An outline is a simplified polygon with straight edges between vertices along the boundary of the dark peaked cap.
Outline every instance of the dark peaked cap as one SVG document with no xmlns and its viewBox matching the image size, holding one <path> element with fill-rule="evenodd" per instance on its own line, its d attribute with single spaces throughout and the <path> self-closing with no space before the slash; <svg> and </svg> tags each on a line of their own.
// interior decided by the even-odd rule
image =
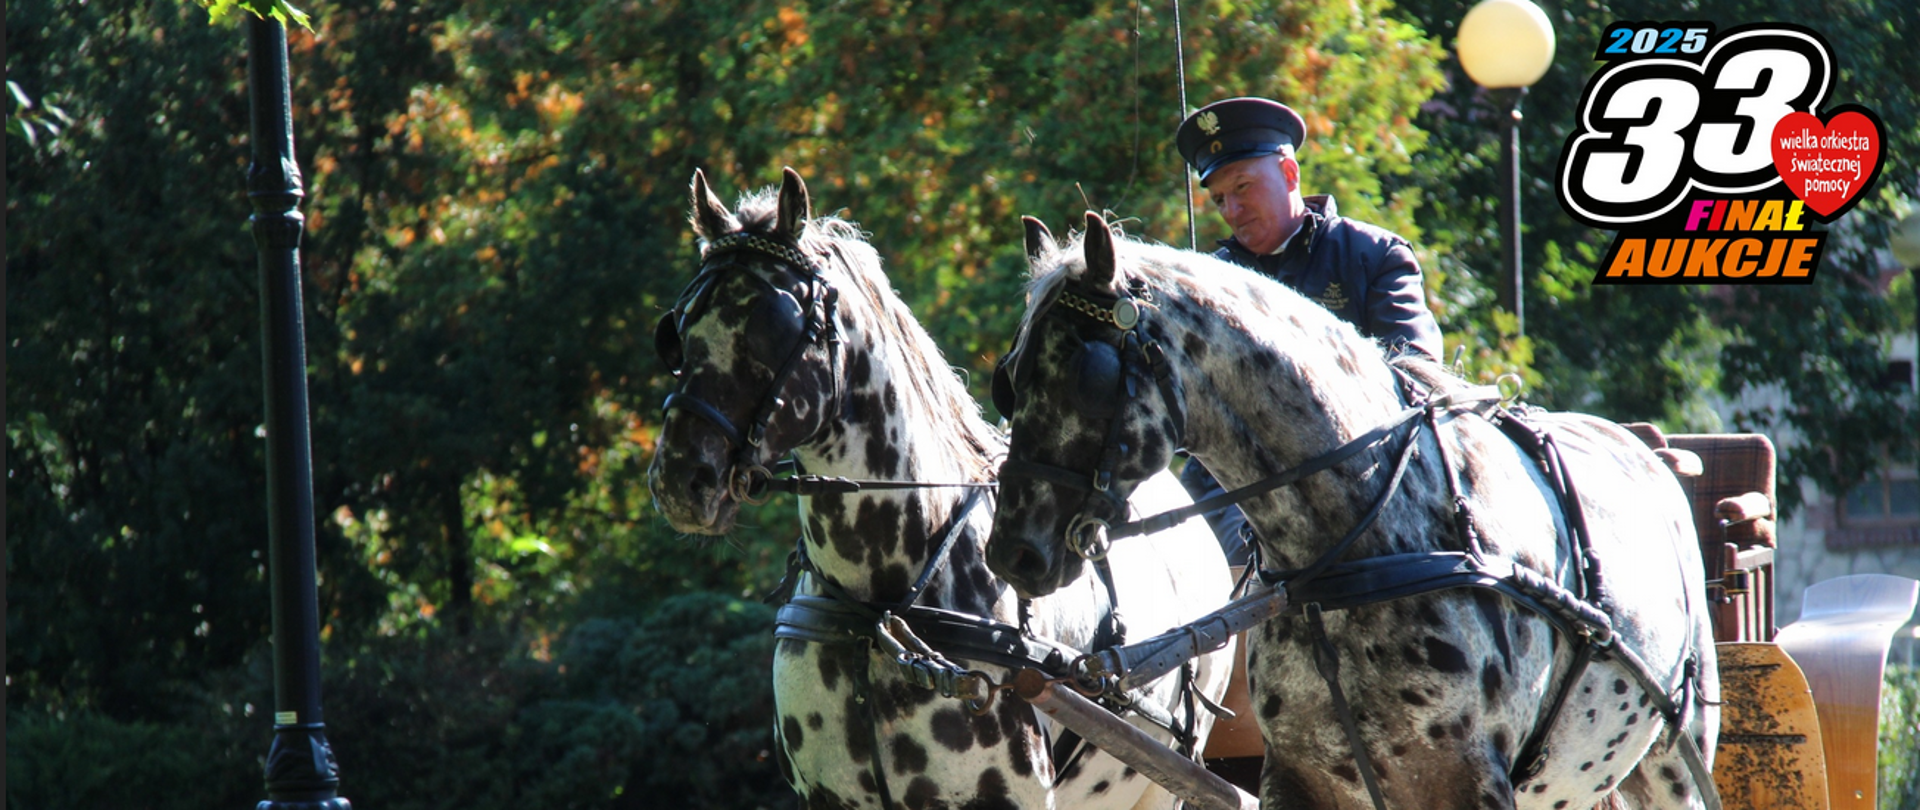
<svg viewBox="0 0 1920 810">
<path fill-rule="evenodd" d="M 1238 160 L 1279 153 L 1283 146 L 1291 146 L 1297 150 L 1304 141 L 1305 129 L 1303 119 L 1287 106 L 1262 98 L 1242 97 L 1217 101 L 1195 112 L 1180 125 L 1176 138 L 1176 145 L 1182 156 L 1198 172 L 1203 183 L 1214 170 Z"/>
</svg>

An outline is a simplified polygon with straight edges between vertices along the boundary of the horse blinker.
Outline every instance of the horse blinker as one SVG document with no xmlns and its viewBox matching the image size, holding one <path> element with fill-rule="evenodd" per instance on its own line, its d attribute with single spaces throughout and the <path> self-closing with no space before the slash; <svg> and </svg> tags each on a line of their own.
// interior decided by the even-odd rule
<svg viewBox="0 0 1920 810">
<path fill-rule="evenodd" d="M 684 360 L 684 348 L 679 328 L 680 313 L 676 310 L 668 312 L 660 318 L 654 331 L 654 344 L 656 354 L 666 369 L 675 377 L 680 376 Z"/>
<path fill-rule="evenodd" d="M 1090 418 L 1110 419 L 1118 415 L 1120 402 L 1118 388 L 1124 373 L 1118 351 L 1111 343 L 1093 341 L 1085 343 L 1076 352 L 1072 363 L 1077 375 L 1070 397 L 1075 407 L 1081 414 Z"/>
</svg>

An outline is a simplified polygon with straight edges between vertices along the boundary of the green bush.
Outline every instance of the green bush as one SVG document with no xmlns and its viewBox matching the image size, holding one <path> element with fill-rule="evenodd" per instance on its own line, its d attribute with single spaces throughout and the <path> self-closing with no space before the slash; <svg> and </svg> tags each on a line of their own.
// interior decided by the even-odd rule
<svg viewBox="0 0 1920 810">
<path fill-rule="evenodd" d="M 569 636 L 561 654 L 564 696 L 532 707 L 526 714 L 528 724 L 543 729 L 540 740 L 551 749 L 540 759 L 584 770 L 604 761 L 581 755 L 579 740 L 622 740 L 620 765 L 628 766 L 620 786 L 618 807 L 790 807 L 795 801 L 772 756 L 772 609 L 714 593 L 697 592 L 667 598 L 641 620 L 598 619 L 583 623 Z"/>
<path fill-rule="evenodd" d="M 256 787 L 253 795 L 244 792 L 245 784 L 259 785 L 258 764 L 232 746 L 223 730 L 140 722 L 121 722 L 88 710 L 56 715 L 11 711 L 7 712 L 6 800 L 9 810 L 204 810 L 211 807 L 243 808 L 265 796 Z"/>
<path fill-rule="evenodd" d="M 341 794 L 357 807 L 384 810 L 515 810 L 519 808 L 635 810 L 654 807 L 787 808 L 796 802 L 772 755 L 771 608 L 707 591 L 675 595 L 619 618 L 586 618 L 556 643 L 552 660 L 538 660 L 526 639 L 502 628 L 478 628 L 463 636 L 440 628 L 327 648 L 323 679 L 326 732 L 340 766 Z M 121 721 L 93 709 L 57 713 L 11 710 L 7 719 L 6 799 L 9 810 L 194 810 L 247 808 L 266 798 L 261 765 L 271 741 L 272 677 L 262 648 L 242 667 L 208 675 L 206 691 L 175 701 L 171 723 Z"/>
<path fill-rule="evenodd" d="M 1881 697 L 1878 753 L 1878 807 L 1884 810 L 1920 810 L 1920 668 L 1891 663 L 1887 668 Z"/>
<path fill-rule="evenodd" d="M 431 634 L 426 637 L 381 640 L 328 667 L 328 733 L 342 765 L 342 793 L 358 806 L 395 810 L 442 808 L 512 808 L 787 807 L 794 802 L 772 759 L 771 608 L 717 594 L 696 592 L 668 597 L 637 618 L 585 619 L 562 639 L 552 661 L 532 660 L 506 633 Z"/>
</svg>

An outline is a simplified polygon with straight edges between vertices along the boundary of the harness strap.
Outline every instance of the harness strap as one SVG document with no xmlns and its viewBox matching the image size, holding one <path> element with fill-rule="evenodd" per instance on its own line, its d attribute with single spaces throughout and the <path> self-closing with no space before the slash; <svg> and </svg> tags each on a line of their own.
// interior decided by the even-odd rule
<svg viewBox="0 0 1920 810">
<path fill-rule="evenodd" d="M 851 675 L 857 698 L 855 702 L 862 706 L 868 722 L 864 724 L 867 737 L 871 773 L 877 788 L 882 810 L 893 810 L 897 807 L 893 800 L 882 760 L 878 726 L 879 722 L 875 701 L 858 696 L 869 696 L 873 693 L 868 666 L 854 666 Z"/>
<path fill-rule="evenodd" d="M 1379 426 L 1313 459 L 1242 487 L 1203 500 L 1188 506 L 1111 527 L 1108 535 L 1115 539 L 1158 532 L 1190 519 L 1252 498 L 1294 483 L 1345 461 L 1383 440 L 1421 414 L 1424 407 L 1411 407 L 1403 410 Z"/>
<path fill-rule="evenodd" d="M 1305 610 L 1314 644 L 1317 669 L 1329 689 L 1336 714 L 1340 720 L 1355 758 L 1359 773 L 1376 810 L 1386 810 L 1383 794 L 1378 784 L 1375 768 L 1359 730 L 1357 722 L 1338 680 L 1339 660 L 1335 648 L 1330 644 L 1323 624 L 1321 606 L 1317 603 L 1307 603 Z"/>
<path fill-rule="evenodd" d="M 1388 482 L 1370 509 L 1348 532 L 1340 541 L 1331 547 L 1306 569 L 1293 578 L 1297 584 L 1303 585 L 1318 577 L 1336 562 L 1360 537 L 1375 521 L 1399 488 L 1411 458 L 1418 445 L 1418 437 L 1421 423 L 1413 422 L 1404 445 L 1399 455 Z"/>
<path fill-rule="evenodd" d="M 1572 643 L 1574 657 L 1549 706 L 1519 751 L 1512 764 L 1509 774 L 1510 783 L 1517 784 L 1532 779 L 1542 770 L 1549 753 L 1546 741 L 1575 685 L 1580 680 L 1593 657 L 1596 646 L 1590 643 Z"/>
<path fill-rule="evenodd" d="M 940 543 L 920 575 L 898 605 L 903 609 L 912 607 L 936 574 L 944 565 L 950 551 L 965 527 L 967 518 L 980 501 L 983 489 L 977 488 L 971 490 L 951 519 Z"/>
<path fill-rule="evenodd" d="M 1077 652 L 1066 645 L 1022 635 L 1017 627 L 958 612 L 923 606 L 914 606 L 895 613 L 928 645 L 951 657 L 987 663 L 1012 669 L 1033 668 L 1055 674 L 1064 673 Z M 881 613 L 880 606 L 817 595 L 803 594 L 794 596 L 776 615 L 774 637 L 824 644 L 858 643 L 872 640 Z"/>
<path fill-rule="evenodd" d="M 715 425 L 735 447 L 744 445 L 744 439 L 739 430 L 716 408 L 703 399 L 689 394 L 682 390 L 677 390 L 667 396 L 662 407 L 663 414 L 669 413 L 676 408 L 685 409 Z"/>
<path fill-rule="evenodd" d="M 1343 610 L 1455 588 L 1475 588 L 1497 592 L 1549 620 L 1560 632 L 1578 636 L 1592 636 L 1595 644 L 1610 645 L 1613 635 L 1611 619 L 1551 579 L 1502 559 L 1481 561 L 1464 552 L 1420 552 L 1368 558 L 1331 567 L 1315 580 L 1294 584 L 1291 572 L 1261 571 L 1262 581 L 1284 588 L 1294 604 L 1317 603 L 1330 610 Z"/>
<path fill-rule="evenodd" d="M 1185 507 L 1111 527 L 1108 535 L 1115 539 L 1161 531 L 1186 520 L 1241 502 L 1291 484 L 1343 462 L 1387 437 L 1425 412 L 1431 413 L 1463 405 L 1499 401 L 1501 395 L 1497 386 L 1474 386 L 1406 408 L 1367 432 L 1323 454 L 1294 467 L 1242 487 L 1213 496 Z M 1083 477 L 1068 473 L 1063 480 L 1036 475 L 1060 483 L 1079 486 Z"/>
</svg>

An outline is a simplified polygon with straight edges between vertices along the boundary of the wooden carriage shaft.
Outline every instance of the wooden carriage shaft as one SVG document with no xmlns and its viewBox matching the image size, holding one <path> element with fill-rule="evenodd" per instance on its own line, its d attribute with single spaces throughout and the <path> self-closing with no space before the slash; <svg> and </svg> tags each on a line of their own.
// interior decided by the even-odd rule
<svg viewBox="0 0 1920 810">
<path fill-rule="evenodd" d="M 1104 752 L 1120 760 L 1193 806 L 1210 810 L 1257 810 L 1259 799 L 1234 786 L 1195 762 L 1180 756 L 1137 728 L 1069 688 L 1063 688 L 1038 670 L 1024 669 L 1014 678 L 1014 693 Z"/>
</svg>

